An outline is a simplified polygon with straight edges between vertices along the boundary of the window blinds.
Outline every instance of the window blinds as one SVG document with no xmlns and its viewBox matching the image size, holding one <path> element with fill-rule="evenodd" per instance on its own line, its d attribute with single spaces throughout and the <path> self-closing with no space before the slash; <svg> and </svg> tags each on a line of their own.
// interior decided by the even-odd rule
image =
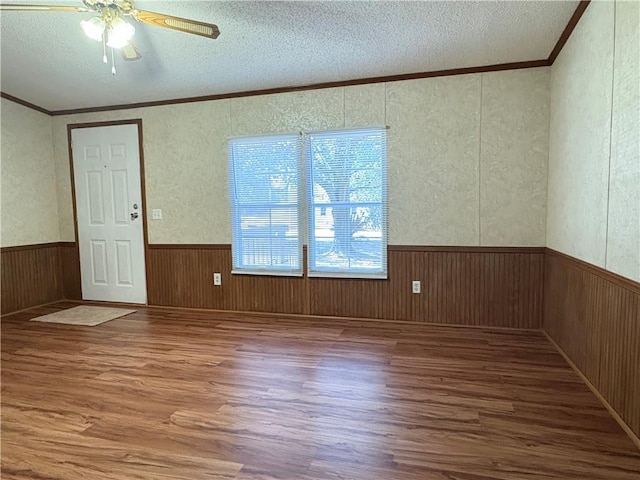
<svg viewBox="0 0 640 480">
<path fill-rule="evenodd" d="M 309 251 L 308 272 L 310 276 L 321 276 L 361 278 L 387 278 L 387 212 L 386 127 L 375 128 L 319 132 L 310 134 L 306 137 L 307 194 L 309 229 Z"/>
<path fill-rule="evenodd" d="M 232 215 L 232 237 L 233 273 L 280 275 L 302 275 L 302 248 L 300 222 L 301 200 L 300 183 L 301 140 L 300 135 L 278 135 L 272 136 L 234 138 L 229 141 L 229 163 L 230 195 Z"/>
</svg>

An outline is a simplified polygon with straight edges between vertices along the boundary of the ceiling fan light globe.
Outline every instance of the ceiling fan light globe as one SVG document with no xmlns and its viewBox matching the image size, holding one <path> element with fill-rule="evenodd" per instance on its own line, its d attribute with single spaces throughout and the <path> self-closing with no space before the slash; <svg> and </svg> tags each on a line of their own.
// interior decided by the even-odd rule
<svg viewBox="0 0 640 480">
<path fill-rule="evenodd" d="M 119 18 L 114 20 L 108 30 L 107 45 L 112 48 L 121 48 L 128 44 L 135 34 L 135 27 L 129 23 Z"/>
<path fill-rule="evenodd" d="M 130 40 L 112 35 L 109 31 L 108 37 L 107 44 L 108 47 L 118 49 L 122 48 L 128 44 Z"/>
<path fill-rule="evenodd" d="M 81 26 L 86 36 L 92 39 L 101 42 L 105 28 L 105 22 L 99 17 L 93 17 L 92 19 L 86 20 L 81 21 Z"/>
</svg>

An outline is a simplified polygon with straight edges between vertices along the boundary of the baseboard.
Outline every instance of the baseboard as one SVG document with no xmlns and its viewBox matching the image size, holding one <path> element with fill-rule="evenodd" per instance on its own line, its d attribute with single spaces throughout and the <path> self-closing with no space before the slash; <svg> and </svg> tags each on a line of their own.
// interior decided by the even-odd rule
<svg viewBox="0 0 640 480">
<path fill-rule="evenodd" d="M 546 331 L 542 330 L 542 332 L 550 342 L 557 350 L 571 367 L 579 376 L 609 412 L 629 437 L 640 451 L 640 439 L 626 423 L 609 403 L 601 394 L 598 390 L 580 370 L 562 349 L 549 335 Z"/>
<path fill-rule="evenodd" d="M 33 309 L 40 308 L 52 305 L 59 303 L 65 300 L 61 299 L 58 299 L 60 300 L 56 300 L 38 305 L 27 307 L 26 308 L 15 311 L 4 313 L 0 315 L 0 319 L 1 319 L 17 314 L 21 313 L 26 312 Z"/>
<path fill-rule="evenodd" d="M 82 305 L 100 305 L 116 307 L 140 308 L 144 308 L 175 311 L 182 311 L 199 312 L 223 315 L 240 315 L 253 318 L 267 318 L 301 320 L 323 320 L 342 321 L 397 324 L 419 326 L 451 327 L 455 328 L 504 331 L 517 332 L 542 332 L 541 329 L 494 326 L 439 323 L 408 320 L 388 319 L 361 317 L 335 316 L 329 316 L 306 314 L 276 313 L 272 312 L 247 311 L 212 309 L 155 305 L 145 304 L 146 305 L 128 303 L 85 300 L 71 300 L 67 299 L 62 301 Z"/>
</svg>

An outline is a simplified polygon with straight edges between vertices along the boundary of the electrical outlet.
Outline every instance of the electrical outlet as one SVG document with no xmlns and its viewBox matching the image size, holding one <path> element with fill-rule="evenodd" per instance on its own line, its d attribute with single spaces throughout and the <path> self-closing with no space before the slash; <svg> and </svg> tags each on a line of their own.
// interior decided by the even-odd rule
<svg viewBox="0 0 640 480">
<path fill-rule="evenodd" d="M 413 281 L 412 282 L 412 293 L 417 294 L 421 293 L 421 282 L 416 280 L 415 280 Z"/>
<path fill-rule="evenodd" d="M 155 220 L 162 220 L 163 218 L 161 209 L 152 209 L 152 219 Z"/>
<path fill-rule="evenodd" d="M 221 284 L 221 273 L 214 273 L 213 277 L 215 286 L 220 286 Z"/>
</svg>

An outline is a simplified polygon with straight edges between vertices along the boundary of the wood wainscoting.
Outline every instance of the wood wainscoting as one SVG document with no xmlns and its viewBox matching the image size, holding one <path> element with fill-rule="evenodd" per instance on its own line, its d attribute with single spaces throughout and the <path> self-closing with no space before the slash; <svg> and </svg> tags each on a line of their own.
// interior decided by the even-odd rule
<svg viewBox="0 0 640 480">
<path fill-rule="evenodd" d="M 148 249 L 147 268 L 148 305 L 207 309 L 400 320 L 430 323 L 534 329 L 539 329 L 542 325 L 544 248 L 389 246 L 389 280 L 368 280 L 238 275 L 231 275 L 231 248 L 230 244 L 212 245 L 152 245 Z M 75 242 L 60 242 L 47 244 L 2 248 L 2 314 L 62 299 L 78 300 L 82 299 L 78 251 Z M 411 294 L 411 283 L 414 279 L 422 281 L 422 294 Z M 213 286 L 213 272 L 222 272 L 222 286 Z"/>
<path fill-rule="evenodd" d="M 150 305 L 245 311 L 402 320 L 432 323 L 536 329 L 541 328 L 544 248 L 389 246 L 389 280 L 361 280 L 231 275 L 231 246 L 227 244 L 217 245 L 153 245 L 149 247 L 147 272 L 148 298 Z M 421 280 L 422 294 L 411 294 L 411 280 Z M 213 272 L 222 272 L 222 286 L 213 286 Z"/>
<path fill-rule="evenodd" d="M 75 242 L 55 242 L 51 243 L 18 246 L 14 247 L 4 247 L 0 249 L 1 281 L 1 313 L 5 314 L 63 299 L 80 299 L 80 275 L 78 255 Z"/>
<path fill-rule="evenodd" d="M 2 314 L 8 313 L 59 300 L 63 298 L 63 289 L 60 281 L 59 250 L 58 242 L 41 244 L 11 247 L 5 247 L 0 250 L 1 290 L 1 310 Z"/>
<path fill-rule="evenodd" d="M 82 300 L 82 291 L 80 267 L 80 261 L 78 247 L 75 242 L 59 242 L 60 279 L 63 289 L 63 295 L 65 299 L 74 300 Z"/>
<path fill-rule="evenodd" d="M 544 306 L 544 316 L 543 329 L 564 352 L 567 356 L 635 434 L 640 438 L 640 284 L 553 250 L 547 249 L 545 265 Z"/>
</svg>

